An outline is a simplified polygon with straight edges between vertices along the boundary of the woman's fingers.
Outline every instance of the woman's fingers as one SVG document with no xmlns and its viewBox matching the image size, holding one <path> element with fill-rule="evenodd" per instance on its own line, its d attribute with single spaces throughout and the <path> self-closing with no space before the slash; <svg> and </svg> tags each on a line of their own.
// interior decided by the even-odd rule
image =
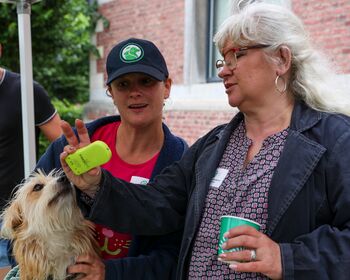
<svg viewBox="0 0 350 280">
<path fill-rule="evenodd" d="M 73 153 L 77 150 L 90 144 L 90 138 L 84 122 L 78 119 L 75 121 L 78 137 L 77 137 L 69 123 L 62 121 L 61 126 L 68 143 L 63 149 L 63 151 L 60 155 L 60 159 L 61 165 L 68 179 L 77 187 L 89 195 L 93 197 L 98 189 L 99 183 L 101 179 L 102 174 L 101 169 L 99 166 L 91 169 L 85 173 L 78 175 L 74 174 L 74 173 L 66 161 L 67 156 Z"/>
<path fill-rule="evenodd" d="M 227 252 L 219 256 L 218 260 L 222 262 L 248 262 L 252 261 L 252 259 L 251 250 L 254 250 L 252 249 L 250 249 L 246 248 L 246 249 L 238 251 L 231 252 Z"/>
<path fill-rule="evenodd" d="M 76 119 L 75 123 L 76 127 L 80 142 L 81 146 L 85 146 L 91 143 L 87 128 L 86 127 L 83 121 L 79 119 Z"/>
<path fill-rule="evenodd" d="M 78 274 L 83 275 L 81 279 L 90 280 L 88 279 L 99 280 L 104 280 L 105 278 L 105 266 L 104 264 L 99 257 L 89 254 L 79 256 L 76 260 L 76 264 L 72 265 L 69 267 L 67 272 L 70 274 Z"/>
<path fill-rule="evenodd" d="M 260 245 L 260 238 L 264 235 L 255 229 L 251 227 L 247 226 L 240 226 L 230 230 L 224 235 L 228 240 L 221 246 L 225 250 L 231 250 L 231 252 L 226 252 L 223 254 L 219 255 L 219 261 L 231 261 L 244 262 L 248 262 L 252 260 L 252 250 L 257 250 Z"/>
<path fill-rule="evenodd" d="M 61 122 L 61 126 L 63 133 L 67 140 L 68 144 L 74 147 L 83 147 L 91 143 L 87 128 L 82 120 L 76 119 L 75 123 L 77 131 L 78 137 L 77 136 L 74 132 L 70 124 L 67 122 L 63 120 Z"/>
<path fill-rule="evenodd" d="M 254 236 L 258 237 L 261 233 L 257 230 L 254 228 L 250 226 L 238 226 L 233 228 L 232 228 L 226 233 L 224 235 L 225 238 L 231 238 L 242 235 L 243 234 L 247 235 Z"/>
<path fill-rule="evenodd" d="M 61 122 L 61 127 L 64 135 L 69 145 L 73 146 L 77 146 L 79 143 L 79 142 L 72 128 L 69 123 L 63 120 Z"/>
<path fill-rule="evenodd" d="M 256 248 L 257 244 L 257 238 L 256 236 L 252 236 L 245 234 L 241 235 L 240 235 L 233 238 L 229 238 L 222 246 L 223 249 L 226 250 L 239 247 L 252 248 Z"/>
<path fill-rule="evenodd" d="M 282 268 L 279 244 L 275 242 L 266 235 L 249 226 L 241 226 L 230 229 L 224 236 L 229 239 L 227 239 L 223 247 L 226 251 L 233 248 L 239 248 L 239 251 L 229 252 L 219 255 L 219 261 L 230 262 L 231 260 L 230 268 L 236 271 L 243 272 L 257 272 L 265 275 L 272 279 L 281 279 L 282 275 Z"/>
<path fill-rule="evenodd" d="M 280 253 L 280 249 L 278 244 L 273 242 L 269 242 L 255 250 L 256 254 L 256 261 L 237 262 L 230 265 L 230 268 L 236 271 L 241 272 L 256 272 L 261 273 L 272 279 L 282 279 L 282 267 Z"/>
<path fill-rule="evenodd" d="M 72 173 L 72 171 L 69 166 L 66 162 L 65 160 L 68 155 L 75 152 L 76 150 L 76 148 L 70 145 L 66 145 L 63 150 L 63 151 L 60 155 L 60 159 L 61 165 L 66 174 L 67 172 Z"/>
</svg>

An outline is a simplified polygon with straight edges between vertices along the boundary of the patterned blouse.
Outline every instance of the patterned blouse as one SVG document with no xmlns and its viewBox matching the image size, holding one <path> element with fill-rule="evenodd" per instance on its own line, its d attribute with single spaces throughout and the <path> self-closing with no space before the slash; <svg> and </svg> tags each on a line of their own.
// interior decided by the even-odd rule
<svg viewBox="0 0 350 280">
<path fill-rule="evenodd" d="M 188 279 L 269 279 L 263 275 L 256 273 L 245 273 L 232 271 L 227 264 L 217 261 L 218 239 L 220 228 L 220 217 L 223 215 L 234 215 L 253 220 L 261 224 L 260 231 L 265 233 L 268 215 L 268 194 L 269 188 L 274 171 L 284 146 L 285 141 L 288 134 L 288 128 L 268 137 L 263 141 L 261 149 L 255 157 L 243 168 L 248 150 L 252 142 L 246 135 L 246 131 L 244 122 L 243 120 L 231 135 L 218 168 L 222 172 L 228 172 L 220 184 L 211 182 L 206 199 L 202 220 L 196 236 L 190 263 Z"/>
</svg>

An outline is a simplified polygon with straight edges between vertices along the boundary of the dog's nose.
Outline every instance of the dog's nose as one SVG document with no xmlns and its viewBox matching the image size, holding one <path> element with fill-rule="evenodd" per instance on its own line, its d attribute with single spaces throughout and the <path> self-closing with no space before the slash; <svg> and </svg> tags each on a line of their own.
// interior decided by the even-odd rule
<svg viewBox="0 0 350 280">
<path fill-rule="evenodd" d="M 60 176 L 57 181 L 59 183 L 65 183 L 63 184 L 69 183 L 69 181 L 67 177 L 65 176 Z"/>
</svg>

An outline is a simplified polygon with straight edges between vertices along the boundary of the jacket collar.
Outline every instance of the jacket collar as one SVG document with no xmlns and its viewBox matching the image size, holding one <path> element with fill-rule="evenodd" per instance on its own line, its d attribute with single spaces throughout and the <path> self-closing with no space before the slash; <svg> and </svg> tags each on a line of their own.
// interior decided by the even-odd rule
<svg viewBox="0 0 350 280">
<path fill-rule="evenodd" d="M 327 114 L 313 109 L 312 109 L 302 102 L 296 102 L 293 112 L 287 139 L 280 158 L 273 175 L 269 191 L 268 212 L 268 217 L 267 234 L 271 236 L 275 234 L 279 223 L 299 193 L 301 192 L 312 173 L 326 151 L 326 149 L 322 144 L 315 141 L 308 137 L 307 131 L 315 127 Z"/>
<path fill-rule="evenodd" d="M 215 136 L 216 136 L 216 140 L 220 139 L 225 140 L 226 138 L 227 142 L 232 132 L 239 124 L 244 118 L 244 116 L 242 112 L 238 112 L 233 118 L 226 126 L 224 129 L 222 129 L 218 130 L 218 131 Z"/>
<path fill-rule="evenodd" d="M 307 106 L 304 102 L 300 101 L 296 101 L 294 107 L 292 115 L 291 123 L 290 128 L 298 132 L 303 132 L 307 130 L 315 125 L 321 120 L 324 114 L 323 112 L 318 111 L 314 110 Z"/>
</svg>

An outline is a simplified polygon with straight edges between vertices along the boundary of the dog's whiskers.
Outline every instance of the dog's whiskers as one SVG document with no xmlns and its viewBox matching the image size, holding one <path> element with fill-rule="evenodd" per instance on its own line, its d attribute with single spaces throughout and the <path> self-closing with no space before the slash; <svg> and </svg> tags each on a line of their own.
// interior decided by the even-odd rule
<svg viewBox="0 0 350 280">
<path fill-rule="evenodd" d="M 60 196 L 61 197 L 62 195 L 69 194 L 71 191 L 71 187 L 64 187 L 61 191 L 57 192 L 55 196 L 48 202 L 48 206 L 50 206 L 58 200 Z"/>
</svg>

